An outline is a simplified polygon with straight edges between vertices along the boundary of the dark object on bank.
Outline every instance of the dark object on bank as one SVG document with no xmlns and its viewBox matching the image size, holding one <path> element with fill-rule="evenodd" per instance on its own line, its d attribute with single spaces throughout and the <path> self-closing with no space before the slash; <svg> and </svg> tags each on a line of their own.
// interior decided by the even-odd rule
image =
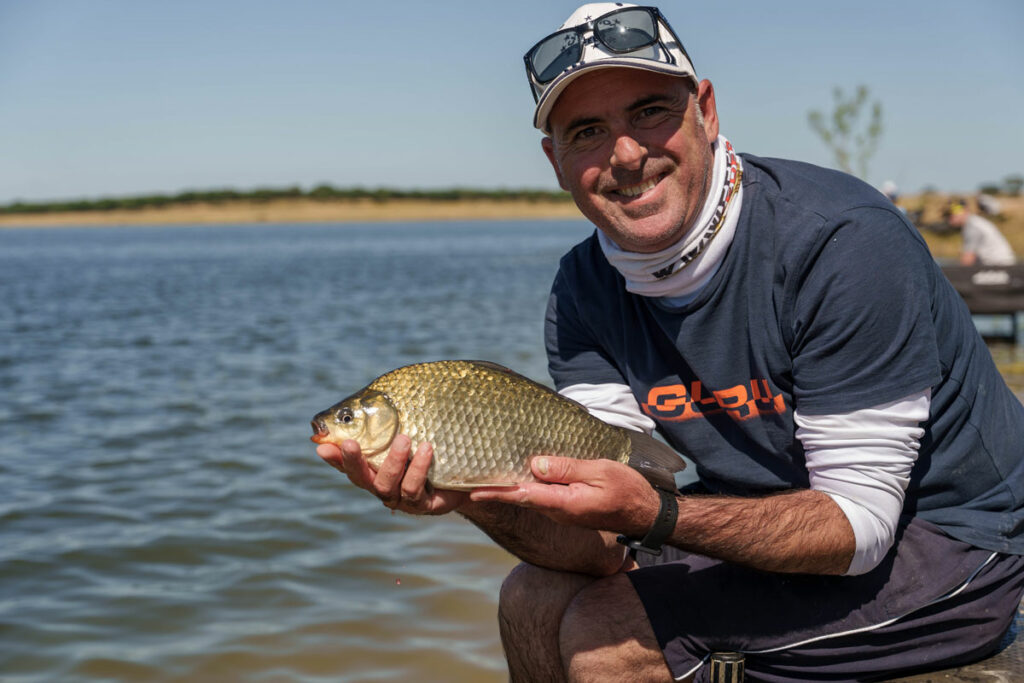
<svg viewBox="0 0 1024 683">
<path fill-rule="evenodd" d="M 965 301 L 972 314 L 1014 314 L 1024 311 L 1024 263 L 1010 266 L 999 266 L 944 264 L 941 269 L 957 291 Z"/>
</svg>

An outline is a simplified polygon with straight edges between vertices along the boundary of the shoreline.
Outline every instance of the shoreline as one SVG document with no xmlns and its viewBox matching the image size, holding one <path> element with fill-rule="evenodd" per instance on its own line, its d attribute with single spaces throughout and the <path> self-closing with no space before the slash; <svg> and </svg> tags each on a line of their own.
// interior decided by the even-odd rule
<svg viewBox="0 0 1024 683">
<path fill-rule="evenodd" d="M 561 202 L 514 200 L 440 200 L 436 201 L 395 199 L 386 201 L 362 200 L 315 200 L 303 198 L 262 201 L 241 200 L 216 203 L 200 202 L 156 208 L 126 209 L 0 215 L 0 228 L 180 225 L 275 223 L 333 223 L 467 220 L 525 219 L 583 219 L 582 215 L 571 201 Z"/>
<path fill-rule="evenodd" d="M 241 224 L 433 222 L 438 221 L 505 220 L 586 220 L 573 202 L 517 199 L 460 199 L 436 200 L 414 199 L 340 199 L 320 200 L 304 197 L 267 200 L 227 200 L 220 202 L 180 203 L 162 207 L 0 215 L 0 233 L 3 229 L 174 226 L 192 226 Z M 921 211 L 921 232 L 935 259 L 957 259 L 962 237 L 956 232 L 938 233 L 927 230 L 926 225 L 941 220 L 941 211 L 948 199 L 948 194 L 936 194 L 902 197 L 899 204 L 908 209 Z M 1019 256 L 1024 256 L 1024 196 L 1000 197 L 1002 215 L 994 221 Z"/>
</svg>

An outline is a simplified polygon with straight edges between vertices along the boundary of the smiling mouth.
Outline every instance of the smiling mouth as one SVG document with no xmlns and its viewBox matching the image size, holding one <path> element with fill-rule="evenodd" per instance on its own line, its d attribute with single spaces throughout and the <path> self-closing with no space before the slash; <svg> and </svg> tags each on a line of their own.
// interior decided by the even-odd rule
<svg viewBox="0 0 1024 683">
<path fill-rule="evenodd" d="M 638 197 L 652 189 L 664 178 L 662 174 L 657 176 L 633 185 L 619 187 L 611 191 L 610 194 L 616 194 L 628 199 L 632 199 Z"/>
</svg>

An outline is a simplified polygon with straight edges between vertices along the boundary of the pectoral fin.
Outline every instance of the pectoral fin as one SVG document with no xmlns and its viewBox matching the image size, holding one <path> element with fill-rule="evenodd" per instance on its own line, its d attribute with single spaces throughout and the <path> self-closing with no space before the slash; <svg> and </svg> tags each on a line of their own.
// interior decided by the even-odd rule
<svg viewBox="0 0 1024 683">
<path fill-rule="evenodd" d="M 674 491 L 678 488 L 675 483 L 674 473 L 684 470 L 686 465 L 682 457 L 670 447 L 643 432 L 631 430 L 625 430 L 630 440 L 631 448 L 628 464 L 642 474 L 654 487 L 667 491 Z"/>
</svg>

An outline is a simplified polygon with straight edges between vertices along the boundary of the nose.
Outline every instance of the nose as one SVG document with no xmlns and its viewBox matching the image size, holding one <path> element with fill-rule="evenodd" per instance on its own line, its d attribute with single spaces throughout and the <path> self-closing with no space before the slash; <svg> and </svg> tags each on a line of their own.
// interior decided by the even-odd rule
<svg viewBox="0 0 1024 683">
<path fill-rule="evenodd" d="M 630 170 L 639 170 L 647 153 L 646 148 L 639 143 L 636 139 L 628 135 L 620 135 L 615 141 L 610 162 L 612 166 L 624 168 Z"/>
</svg>

